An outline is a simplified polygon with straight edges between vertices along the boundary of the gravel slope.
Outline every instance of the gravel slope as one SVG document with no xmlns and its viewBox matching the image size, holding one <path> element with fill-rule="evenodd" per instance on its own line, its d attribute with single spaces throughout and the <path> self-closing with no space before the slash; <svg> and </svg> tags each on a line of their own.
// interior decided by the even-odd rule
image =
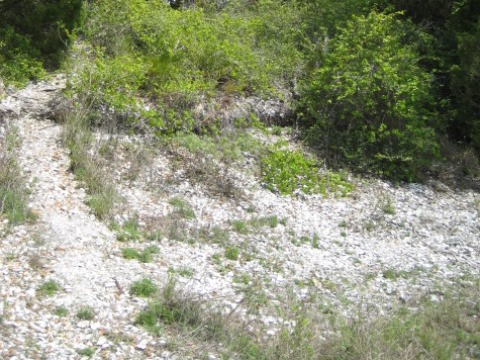
<svg viewBox="0 0 480 360">
<path fill-rule="evenodd" d="M 230 198 L 212 195 L 202 184 L 195 184 L 184 176 L 168 152 L 156 149 L 149 156 L 148 162 L 127 156 L 120 146 L 110 173 L 122 199 L 116 219 L 120 223 L 135 217 L 144 232 L 162 231 L 162 236 L 154 243 L 161 249 L 150 264 L 123 259 L 120 248 L 131 246 L 144 249 L 151 242 L 121 243 L 107 225 L 97 220 L 85 204 L 86 193 L 69 172 L 68 152 L 60 145 L 62 126 L 48 119 L 51 102 L 64 86 L 64 79 L 58 76 L 49 81 L 30 85 L 1 101 L 0 110 L 18 127 L 22 142 L 18 159 L 31 187 L 31 208 L 38 216 L 37 223 L 9 228 L 4 220 L 0 237 L 0 359 L 80 359 L 76 350 L 91 346 L 95 351 L 94 358 L 123 359 L 145 359 L 182 358 L 182 349 L 167 348 L 168 336 L 155 338 L 134 324 L 135 315 L 146 305 L 146 301 L 129 295 L 128 290 L 132 282 L 147 276 L 159 285 L 165 284 L 168 274 L 176 272 L 180 285 L 197 295 L 220 304 L 229 312 L 241 304 L 238 310 L 273 328 L 274 318 L 261 309 L 253 314 L 245 299 L 254 302 L 262 297 L 275 302 L 286 288 L 291 288 L 302 299 L 314 294 L 326 305 L 347 315 L 355 313 L 359 306 L 374 307 L 379 312 L 387 311 L 397 303 L 406 303 L 420 295 L 441 296 L 440 287 L 480 277 L 480 196 L 477 192 L 422 185 L 393 186 L 384 181 L 351 179 L 357 187 L 349 196 L 342 198 L 315 196 L 283 197 L 266 190 L 252 174 L 248 156 L 223 174 L 225 181 L 232 181 L 240 196 Z M 62 290 L 51 297 L 38 296 L 36 289 L 51 278 L 60 284 Z M 181 217 L 172 202 L 173 198 L 182 198 L 195 213 L 195 218 Z M 74 314 L 83 306 L 91 306 L 96 314 L 93 320 L 78 320 Z M 233 247 L 239 250 L 239 259 L 226 259 L 225 250 Z M 65 306 L 70 313 L 63 318 L 53 314 L 58 306 Z M 140 143 L 131 137 L 120 140 L 130 149 Z M 246 223 L 247 231 L 237 231 L 235 221 Z M 275 217 L 279 224 L 259 221 Z M 134 178 L 129 176 L 133 165 L 136 171 Z M 173 234 L 172 229 L 180 231 L 180 236 Z"/>
</svg>

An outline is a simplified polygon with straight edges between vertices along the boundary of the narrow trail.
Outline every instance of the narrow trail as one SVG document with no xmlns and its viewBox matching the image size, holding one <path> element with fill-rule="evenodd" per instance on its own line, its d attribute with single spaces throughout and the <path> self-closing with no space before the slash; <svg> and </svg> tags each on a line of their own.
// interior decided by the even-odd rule
<svg viewBox="0 0 480 360">
<path fill-rule="evenodd" d="M 67 151 L 61 144 L 62 126 L 48 119 L 49 104 L 64 87 L 65 81 L 61 76 L 50 81 L 32 84 L 5 99 L 2 106 L 19 118 L 15 121 L 22 144 L 19 153 L 19 163 L 31 186 L 30 206 L 37 219 L 34 224 L 17 227 L 3 240 L 5 251 L 15 254 L 15 258 L 2 266 L 0 280 L 0 298 L 3 302 L 0 312 L 2 316 L 0 344 L 0 359 L 60 359 L 79 358 L 76 350 L 91 346 L 110 347 L 109 337 L 118 329 L 124 329 L 132 339 L 131 345 L 118 349 L 118 358 L 145 358 L 143 352 L 150 337 L 132 325 L 134 317 L 143 303 L 132 304 L 126 285 L 146 275 L 135 262 L 128 262 L 118 255 L 115 236 L 104 224 L 98 221 L 85 204 L 86 193 L 69 170 L 69 159 Z M 54 315 L 56 307 L 64 307 L 73 312 L 87 305 L 95 311 L 97 317 L 93 321 L 68 320 Z M 39 297 L 36 291 L 41 284 L 51 279 L 59 283 L 61 290 L 54 298 Z M 113 350 L 109 358 L 117 358 Z"/>
</svg>

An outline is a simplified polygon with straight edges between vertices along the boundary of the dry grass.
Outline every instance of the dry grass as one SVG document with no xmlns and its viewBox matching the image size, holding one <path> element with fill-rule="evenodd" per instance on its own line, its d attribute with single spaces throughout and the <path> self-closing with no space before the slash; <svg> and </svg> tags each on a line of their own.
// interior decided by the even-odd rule
<svg viewBox="0 0 480 360">
<path fill-rule="evenodd" d="M 334 359 L 377 360 L 450 359 L 469 359 L 480 358 L 480 281 L 475 280 L 471 286 L 455 289 L 440 301 L 431 301 L 428 297 L 419 300 L 415 309 L 400 307 L 384 316 L 360 313 L 352 320 L 337 314 L 322 312 L 314 300 L 300 301 L 293 295 L 284 297 L 273 307 L 278 323 L 268 329 L 260 323 L 248 321 L 236 311 L 221 314 L 217 304 L 199 299 L 179 289 L 172 277 L 164 288 L 162 295 L 137 317 L 136 323 L 157 334 L 169 334 L 172 348 L 177 344 L 185 344 L 175 350 L 186 356 L 198 357 L 209 352 L 217 352 L 223 358 L 253 360 L 307 360 Z M 270 335 L 266 336 L 266 330 L 273 330 Z"/>
<path fill-rule="evenodd" d="M 66 115 L 64 132 L 63 137 L 64 144 L 69 148 L 71 160 L 71 168 L 77 179 L 83 183 L 87 191 L 88 196 L 87 203 L 92 209 L 95 215 L 100 219 L 109 219 L 112 213 L 115 202 L 118 197 L 111 180 L 104 169 L 104 163 L 105 159 L 100 155 L 99 149 L 105 148 L 105 144 L 109 140 L 102 137 L 95 137 L 91 129 L 90 121 L 87 115 L 88 109 L 83 109 L 80 107 Z"/>
<path fill-rule="evenodd" d="M 26 187 L 24 178 L 16 159 L 16 154 L 19 145 L 19 141 L 16 130 L 13 126 L 5 122 L 0 124 L 0 128 L 4 129 L 0 134 L 0 214 L 7 218 L 10 224 L 14 225 L 23 223 L 27 221 L 33 221 L 35 217 L 28 207 L 28 201 L 29 193 Z"/>
</svg>

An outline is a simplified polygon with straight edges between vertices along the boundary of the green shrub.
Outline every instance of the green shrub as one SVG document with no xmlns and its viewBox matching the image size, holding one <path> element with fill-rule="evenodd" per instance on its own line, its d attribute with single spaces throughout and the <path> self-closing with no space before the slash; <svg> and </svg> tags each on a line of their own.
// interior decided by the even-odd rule
<svg viewBox="0 0 480 360">
<path fill-rule="evenodd" d="M 320 186 L 318 170 L 314 161 L 306 158 L 301 152 L 289 150 L 281 149 L 277 147 L 273 147 L 269 153 L 261 159 L 261 164 L 263 180 L 269 190 L 278 192 L 283 195 L 292 194 L 295 190 L 300 190 L 306 193 L 317 193 L 321 191 Z"/>
<path fill-rule="evenodd" d="M 130 294 L 142 297 L 148 297 L 155 293 L 157 291 L 157 287 L 150 279 L 146 278 L 142 279 L 133 283 L 130 289 Z"/>
<path fill-rule="evenodd" d="M 383 176 L 399 180 L 412 180 L 420 176 L 420 170 L 429 165 L 438 154 L 438 146 L 434 128 L 437 115 L 428 107 L 435 102 L 430 92 L 431 76 L 418 65 L 420 56 L 415 43 L 420 39 L 428 41 L 428 37 L 417 30 L 407 21 L 399 20 L 399 14 L 385 14 L 373 12 L 367 16 L 354 16 L 323 49 L 317 60 L 322 65 L 312 73 L 311 78 L 303 82 L 303 98 L 301 103 L 305 110 L 304 123 L 308 127 L 307 136 L 312 143 L 320 146 L 331 155 L 341 158 L 361 170 L 369 169 Z"/>
</svg>

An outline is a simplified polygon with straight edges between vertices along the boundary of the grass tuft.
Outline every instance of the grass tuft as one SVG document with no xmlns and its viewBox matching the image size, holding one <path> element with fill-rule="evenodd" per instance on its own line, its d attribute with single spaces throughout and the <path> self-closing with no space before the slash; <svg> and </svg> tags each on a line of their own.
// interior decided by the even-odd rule
<svg viewBox="0 0 480 360">
<path fill-rule="evenodd" d="M 41 296 L 52 296 L 56 294 L 60 289 L 60 285 L 55 281 L 53 280 L 49 280 L 44 283 L 38 288 L 37 289 L 37 294 Z"/>
<path fill-rule="evenodd" d="M 152 295 L 157 292 L 157 286 L 149 279 L 148 278 L 144 278 L 144 279 L 137 281 L 133 283 L 130 289 L 130 294 L 133 295 L 141 297 L 148 297 Z"/>
</svg>

